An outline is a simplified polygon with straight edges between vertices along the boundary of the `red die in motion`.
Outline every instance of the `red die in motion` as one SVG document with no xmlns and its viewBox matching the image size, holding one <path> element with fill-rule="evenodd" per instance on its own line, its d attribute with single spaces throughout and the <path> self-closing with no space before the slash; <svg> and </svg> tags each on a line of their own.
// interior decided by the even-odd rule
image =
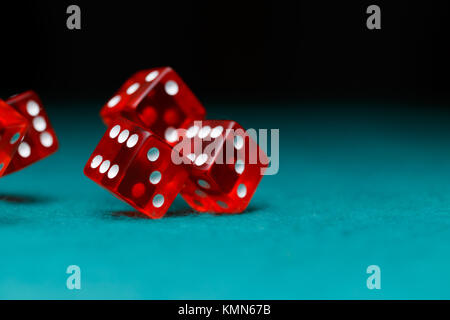
<svg viewBox="0 0 450 320">
<path fill-rule="evenodd" d="M 58 148 L 58 143 L 56 135 L 51 125 L 48 117 L 42 105 L 41 101 L 35 92 L 31 91 L 27 91 L 10 98 L 5 102 L 14 108 L 24 117 L 29 121 L 29 129 L 23 140 L 19 146 L 15 156 L 6 170 L 6 174 L 12 173 L 32 164 L 56 152 Z"/>
<path fill-rule="evenodd" d="M 106 124 L 110 125 L 113 121 L 119 117 L 123 117 L 134 122 L 151 131 L 163 138 L 170 144 L 176 141 L 176 129 L 181 128 L 185 128 L 191 121 L 204 119 L 206 112 L 202 105 L 185 83 L 181 79 L 176 72 L 169 67 L 162 67 L 138 72 L 128 79 L 115 95 L 109 101 L 102 109 L 100 114 Z"/>
<path fill-rule="evenodd" d="M 16 151 L 28 128 L 28 121 L 10 106 L 0 99 L 0 178 L 6 171 L 8 166 Z"/>
<path fill-rule="evenodd" d="M 86 165 L 84 171 L 85 175 L 123 200 L 141 212 L 152 218 L 159 218 L 163 217 L 183 186 L 188 175 L 184 166 L 175 165 L 170 161 L 171 153 L 171 147 L 155 135 L 135 124 L 125 119 L 117 119 L 108 129 Z"/>
<path fill-rule="evenodd" d="M 181 193 L 182 197 L 196 210 L 204 212 L 227 213 L 240 213 L 246 209 L 256 189 L 269 162 L 265 153 L 240 125 L 233 121 L 197 121 L 186 130 L 177 131 L 181 137 L 180 142 L 174 148 L 174 157 L 181 154 L 183 162 L 190 162 L 189 168 L 190 176 Z"/>
</svg>

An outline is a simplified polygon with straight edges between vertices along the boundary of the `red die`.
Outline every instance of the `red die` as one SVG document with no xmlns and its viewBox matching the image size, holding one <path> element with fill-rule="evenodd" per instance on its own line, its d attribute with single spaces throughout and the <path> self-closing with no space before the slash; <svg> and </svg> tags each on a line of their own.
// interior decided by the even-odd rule
<svg viewBox="0 0 450 320">
<path fill-rule="evenodd" d="M 41 101 L 35 92 L 28 91 L 9 98 L 6 103 L 16 109 L 21 115 L 27 119 L 30 124 L 29 129 L 23 140 L 20 144 L 16 155 L 12 160 L 6 171 L 6 174 L 17 171 L 42 159 L 56 152 L 58 148 L 58 143 L 56 135 L 51 125 L 48 117 L 42 105 Z"/>
<path fill-rule="evenodd" d="M 4 101 L 0 100 L 0 178 L 5 173 L 8 166 L 16 151 L 28 128 L 28 121 L 10 106 L 5 103 Z"/>
<path fill-rule="evenodd" d="M 179 134 L 183 139 L 174 147 L 175 152 L 181 155 L 184 162 L 191 161 L 189 166 L 190 176 L 181 193 L 182 197 L 188 202 L 190 206 L 199 211 L 221 213 L 239 213 L 246 209 L 268 165 L 268 159 L 263 150 L 259 148 L 257 144 L 244 130 L 240 125 L 233 121 L 197 121 L 186 130 L 179 130 Z"/>
<path fill-rule="evenodd" d="M 161 218 L 167 211 L 169 207 L 183 186 L 188 175 L 184 166 L 175 165 L 170 160 L 172 148 L 155 135 L 135 124 L 125 119 L 117 119 L 108 129 L 86 165 L 84 171 L 85 175 L 111 192 L 117 197 L 125 201 L 141 212 L 152 218 Z"/>
<path fill-rule="evenodd" d="M 163 67 L 138 72 L 128 79 L 115 95 L 109 101 L 102 109 L 100 114 L 106 124 L 109 125 L 118 117 L 123 117 L 136 123 L 165 139 L 170 143 L 176 142 L 176 129 L 181 128 L 185 128 L 191 121 L 204 119 L 206 113 L 205 110 L 199 101 L 174 70 L 169 67 Z"/>
</svg>

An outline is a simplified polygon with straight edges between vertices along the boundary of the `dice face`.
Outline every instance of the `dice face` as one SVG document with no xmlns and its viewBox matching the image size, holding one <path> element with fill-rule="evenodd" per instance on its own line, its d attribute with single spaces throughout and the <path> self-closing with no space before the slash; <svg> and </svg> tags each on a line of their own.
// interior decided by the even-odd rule
<svg viewBox="0 0 450 320">
<path fill-rule="evenodd" d="M 4 175 L 21 142 L 25 135 L 28 128 L 28 121 L 14 109 L 3 101 L 0 99 L 0 177 Z"/>
<path fill-rule="evenodd" d="M 168 67 L 163 67 L 138 72 L 128 79 L 115 95 L 110 99 L 102 109 L 100 114 L 106 124 L 110 125 L 112 121 L 120 117 L 128 119 L 153 132 L 170 144 L 176 141 L 175 133 L 177 128 L 185 128 L 191 121 L 204 119 L 206 113 L 204 108 L 192 92 L 175 71 Z"/>
<path fill-rule="evenodd" d="M 29 129 L 24 138 L 18 147 L 17 152 L 7 169 L 6 174 L 14 172 L 24 168 L 56 152 L 58 148 L 58 141 L 55 132 L 43 107 L 42 103 L 37 94 L 32 91 L 28 91 L 10 98 L 5 102 L 11 106 L 23 116 L 29 122 Z"/>
<path fill-rule="evenodd" d="M 189 169 L 189 178 L 181 193 L 182 197 L 196 210 L 219 213 L 238 213 L 244 211 L 247 207 L 262 178 L 263 173 L 268 164 L 268 159 L 264 151 L 260 149 L 256 143 L 244 130 L 240 125 L 232 121 L 197 121 L 185 131 L 179 129 L 179 134 L 182 138 L 174 148 L 174 152 L 181 155 L 185 162 L 190 162 Z"/>
<path fill-rule="evenodd" d="M 115 191 L 129 166 L 132 160 L 136 155 L 139 149 L 150 135 L 150 133 L 136 125 L 124 119 L 120 119 L 113 125 L 109 128 L 97 146 L 86 166 L 84 171 L 87 176 L 99 184 L 110 190 Z"/>
<path fill-rule="evenodd" d="M 160 218 L 164 216 L 173 201 L 183 186 L 188 174 L 183 166 L 174 164 L 170 161 L 171 147 L 155 135 L 135 124 L 125 119 L 119 119 L 110 126 L 86 165 L 84 171 L 85 175 L 109 191 L 141 212 L 152 218 Z"/>
<path fill-rule="evenodd" d="M 118 187 L 118 194 L 134 207 L 152 218 L 161 218 L 165 214 L 176 197 L 180 192 L 186 181 L 188 174 L 183 166 L 173 164 L 170 160 L 172 149 L 164 142 L 152 135 L 140 150 L 129 167 L 123 179 Z"/>
</svg>

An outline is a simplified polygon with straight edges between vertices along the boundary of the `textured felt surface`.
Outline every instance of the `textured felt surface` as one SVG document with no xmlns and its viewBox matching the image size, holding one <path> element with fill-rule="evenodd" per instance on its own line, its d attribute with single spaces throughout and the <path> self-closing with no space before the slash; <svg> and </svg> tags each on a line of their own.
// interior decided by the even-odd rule
<svg viewBox="0 0 450 320">
<path fill-rule="evenodd" d="M 210 118 L 232 118 L 248 128 L 280 128 L 281 148 L 279 175 L 264 178 L 247 212 L 241 215 L 219 216 L 192 213 L 180 197 L 176 200 L 168 217 L 158 221 L 138 218 L 131 208 L 85 177 L 81 171 L 105 128 L 97 116 L 98 104 L 85 105 L 79 112 L 70 111 L 76 106 L 54 104 L 49 112 L 62 146 L 57 154 L 13 175 L 0 179 L 0 298 L 37 298 L 88 299 L 92 298 L 167 299 L 245 299 L 450 298 L 450 116 L 440 111 L 419 111 L 411 107 L 355 104 L 351 106 L 336 104 L 316 105 L 305 103 L 286 105 L 284 110 L 276 104 L 263 107 L 231 104 L 211 107 Z M 69 291 L 66 287 L 66 267 L 71 264 L 80 265 L 82 273 L 82 290 Z M 381 290 L 368 290 L 366 286 L 366 267 L 373 264 L 381 266 Z"/>
</svg>

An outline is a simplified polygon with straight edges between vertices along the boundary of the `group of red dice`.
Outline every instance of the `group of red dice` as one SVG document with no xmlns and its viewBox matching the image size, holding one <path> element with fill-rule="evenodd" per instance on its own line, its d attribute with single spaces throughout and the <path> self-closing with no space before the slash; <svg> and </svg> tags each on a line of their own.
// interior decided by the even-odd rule
<svg viewBox="0 0 450 320">
<path fill-rule="evenodd" d="M 260 149 L 254 139 L 236 122 L 227 120 L 205 120 L 206 112 L 203 106 L 174 70 L 168 67 L 162 67 L 138 72 L 125 82 L 114 97 L 110 99 L 100 112 L 102 118 L 109 128 L 94 151 L 84 169 L 85 175 L 110 191 L 116 196 L 151 218 L 162 218 L 176 197 L 179 193 L 191 207 L 199 212 L 222 213 L 240 213 L 246 209 L 268 165 L 268 159 L 264 151 Z"/>
<path fill-rule="evenodd" d="M 199 212 L 222 213 L 240 213 L 246 209 L 268 165 L 268 158 L 252 137 L 236 122 L 228 120 L 205 120 L 206 112 L 203 106 L 174 70 L 167 66 L 138 72 L 125 82 L 118 92 L 102 109 L 100 114 L 108 129 L 88 161 L 84 170 L 84 174 L 150 218 L 162 218 L 179 193 L 191 207 Z M 55 152 L 58 147 L 58 141 L 40 100 L 36 93 L 29 91 L 12 97 L 5 102 L 0 99 L 0 177 L 23 168 Z"/>
<path fill-rule="evenodd" d="M 0 177 L 4 176 L 22 169 L 54 153 L 58 148 L 58 140 L 40 100 L 36 93 L 32 91 L 28 91 L 11 97 L 7 101 L 0 100 Z"/>
</svg>

